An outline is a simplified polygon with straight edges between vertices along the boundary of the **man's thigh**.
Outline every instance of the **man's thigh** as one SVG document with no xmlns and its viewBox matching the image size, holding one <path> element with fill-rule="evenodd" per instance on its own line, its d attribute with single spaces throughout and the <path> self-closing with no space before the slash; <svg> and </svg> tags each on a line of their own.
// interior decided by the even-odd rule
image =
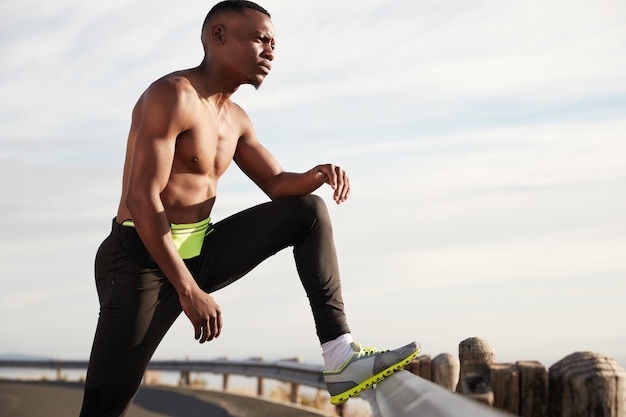
<svg viewBox="0 0 626 417">
<path fill-rule="evenodd" d="M 96 258 L 96 283 L 100 300 L 100 313 L 94 339 L 86 382 L 86 402 L 97 401 L 99 409 L 116 410 L 123 410 L 132 399 L 139 385 L 151 356 L 167 331 L 179 314 L 181 310 L 175 290 L 164 275 L 157 268 L 147 268 L 139 264 L 128 255 L 115 238 L 110 237 L 101 245 Z M 85 404 L 88 409 L 94 404 Z"/>
<path fill-rule="evenodd" d="M 187 260 L 187 265 L 199 284 L 205 291 L 212 292 L 232 283 L 246 274 L 264 260 L 285 248 L 296 244 L 316 220 L 319 203 L 319 197 L 310 196 L 292 197 L 276 200 L 253 207 L 231 216 L 215 224 L 213 230 L 205 239 L 200 257 Z"/>
</svg>

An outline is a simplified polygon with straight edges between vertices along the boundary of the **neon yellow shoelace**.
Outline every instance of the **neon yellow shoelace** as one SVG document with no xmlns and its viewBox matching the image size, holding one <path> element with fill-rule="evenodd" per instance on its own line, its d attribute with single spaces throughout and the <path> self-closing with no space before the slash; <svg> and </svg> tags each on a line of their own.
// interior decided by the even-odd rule
<svg viewBox="0 0 626 417">
<path fill-rule="evenodd" d="M 357 357 L 364 357 L 374 355 L 378 353 L 382 353 L 387 352 L 387 350 L 383 351 L 380 351 L 375 348 L 363 348 L 360 343 L 357 344 L 353 342 L 353 347 L 357 353 L 356 352 Z"/>
</svg>

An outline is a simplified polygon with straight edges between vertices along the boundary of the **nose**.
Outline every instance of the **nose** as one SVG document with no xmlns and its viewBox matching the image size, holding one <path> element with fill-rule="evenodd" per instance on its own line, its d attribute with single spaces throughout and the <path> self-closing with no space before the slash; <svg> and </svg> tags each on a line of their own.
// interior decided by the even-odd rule
<svg viewBox="0 0 626 417">
<path fill-rule="evenodd" d="M 262 56 L 270 61 L 273 61 L 275 56 L 274 53 L 274 48 L 271 44 L 267 44 L 264 49 L 263 52 Z"/>
</svg>

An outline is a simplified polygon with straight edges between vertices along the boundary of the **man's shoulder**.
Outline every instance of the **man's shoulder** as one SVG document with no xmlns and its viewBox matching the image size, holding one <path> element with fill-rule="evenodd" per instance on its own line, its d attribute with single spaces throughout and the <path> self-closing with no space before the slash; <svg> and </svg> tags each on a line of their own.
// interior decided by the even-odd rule
<svg viewBox="0 0 626 417">
<path fill-rule="evenodd" d="M 192 84 L 184 72 L 180 71 L 165 75 L 151 83 L 142 95 L 140 102 L 147 100 L 153 100 L 162 101 L 170 103 L 181 103 L 191 104 L 190 100 L 197 99 L 198 95 Z"/>
<path fill-rule="evenodd" d="M 163 76 L 154 81 L 148 88 L 147 91 L 154 90 L 170 90 L 181 93 L 188 91 L 195 91 L 193 86 L 187 75 L 184 71 L 176 71 Z"/>
<path fill-rule="evenodd" d="M 244 109 L 238 104 L 236 102 L 230 101 L 231 111 L 235 118 L 239 123 L 243 131 L 249 130 L 252 126 L 252 122 L 250 118 Z"/>
<path fill-rule="evenodd" d="M 247 113 L 245 111 L 240 105 L 235 102 L 231 100 L 230 103 L 231 111 L 235 112 L 237 114 L 247 117 Z"/>
</svg>

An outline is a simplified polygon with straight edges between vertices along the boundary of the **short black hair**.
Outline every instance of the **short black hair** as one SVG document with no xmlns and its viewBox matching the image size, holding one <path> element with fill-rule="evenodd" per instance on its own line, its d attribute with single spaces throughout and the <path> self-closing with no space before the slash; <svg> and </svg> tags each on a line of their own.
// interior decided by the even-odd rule
<svg viewBox="0 0 626 417">
<path fill-rule="evenodd" d="M 261 6 L 251 1 L 245 0 L 224 0 L 214 5 L 208 13 L 203 23 L 202 28 L 203 31 L 211 18 L 220 13 L 228 11 L 242 12 L 247 9 L 252 9 L 260 12 L 271 18 L 271 16 L 268 11 Z"/>
</svg>

